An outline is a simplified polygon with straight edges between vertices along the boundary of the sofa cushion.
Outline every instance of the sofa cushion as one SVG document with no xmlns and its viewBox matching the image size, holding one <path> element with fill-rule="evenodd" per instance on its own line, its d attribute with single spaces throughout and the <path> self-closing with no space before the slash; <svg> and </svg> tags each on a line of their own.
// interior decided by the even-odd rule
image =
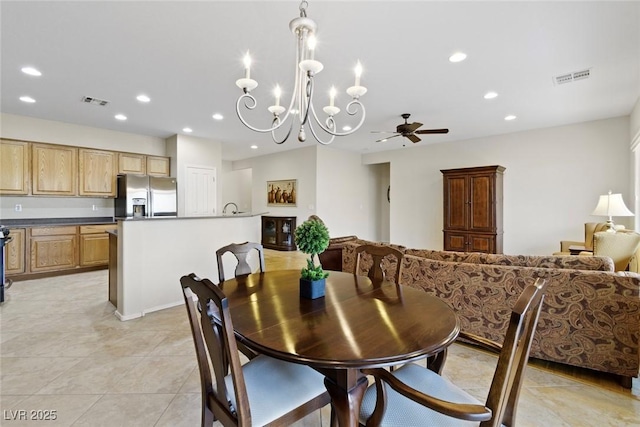
<svg viewBox="0 0 640 427">
<path fill-rule="evenodd" d="M 461 262 L 479 264 L 488 264 L 529 267 L 572 269 L 608 271 L 614 271 L 614 264 L 610 257 L 559 256 L 508 255 L 500 254 L 491 254 L 472 252 L 464 252 L 442 251 L 423 249 L 406 249 L 405 253 L 413 255 L 441 261 Z"/>
</svg>

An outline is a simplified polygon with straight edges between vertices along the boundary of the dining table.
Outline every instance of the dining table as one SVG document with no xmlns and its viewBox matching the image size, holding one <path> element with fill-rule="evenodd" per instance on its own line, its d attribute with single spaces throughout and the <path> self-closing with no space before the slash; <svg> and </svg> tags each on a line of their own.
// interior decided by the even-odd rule
<svg viewBox="0 0 640 427">
<path fill-rule="evenodd" d="M 418 289 L 385 281 L 374 283 L 367 277 L 345 272 L 330 271 L 326 280 L 325 295 L 315 299 L 301 298 L 299 288 L 300 270 L 274 270 L 235 277 L 221 282 L 220 286 L 227 298 L 237 340 L 260 353 L 286 361 L 308 365 L 325 376 L 325 385 L 332 399 L 334 420 L 342 427 L 357 426 L 361 401 L 369 381 L 359 369 L 392 366 L 443 353 L 458 335 L 460 328 L 459 322 L 453 310 L 437 297 Z"/>
</svg>

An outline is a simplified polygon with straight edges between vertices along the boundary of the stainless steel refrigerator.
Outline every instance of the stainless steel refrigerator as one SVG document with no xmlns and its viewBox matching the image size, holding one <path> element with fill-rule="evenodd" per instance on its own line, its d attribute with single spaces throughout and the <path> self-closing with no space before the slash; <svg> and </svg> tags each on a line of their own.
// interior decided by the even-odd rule
<svg viewBox="0 0 640 427">
<path fill-rule="evenodd" d="M 177 184 L 175 178 L 126 174 L 117 176 L 117 181 L 118 193 L 115 202 L 115 216 L 118 218 L 137 217 L 142 218 L 165 217 L 177 217 Z"/>
</svg>

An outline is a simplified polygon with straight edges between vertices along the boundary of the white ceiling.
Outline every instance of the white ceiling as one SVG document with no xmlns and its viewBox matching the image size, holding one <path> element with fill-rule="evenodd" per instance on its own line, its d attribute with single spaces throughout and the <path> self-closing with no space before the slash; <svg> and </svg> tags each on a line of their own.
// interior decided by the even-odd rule
<svg viewBox="0 0 640 427">
<path fill-rule="evenodd" d="M 353 84 L 353 65 L 359 58 L 364 68 L 362 83 L 369 91 L 362 99 L 367 114 L 364 126 L 352 135 L 334 140 L 336 148 L 368 152 L 414 146 L 401 136 L 379 144 L 373 130 L 395 130 L 405 112 L 428 128 L 450 128 L 449 135 L 423 135 L 419 146 L 605 118 L 628 115 L 640 95 L 640 2 L 526 2 L 330 1 L 310 0 L 307 13 L 318 25 L 317 57 L 326 67 L 316 78 L 316 109 L 326 106 L 331 83 L 341 91 L 336 102 L 343 110 L 336 118 L 340 127 L 351 119 L 343 111 L 348 97 L 343 91 Z M 278 82 L 290 97 L 293 82 L 294 38 L 287 24 L 298 15 L 298 1 L 207 1 L 41 2 L 1 1 L 1 112 L 159 137 L 173 136 L 187 126 L 193 129 L 192 135 L 222 142 L 224 160 L 234 160 L 301 147 L 294 135 L 280 147 L 272 142 L 270 134 L 256 133 L 242 126 L 235 113 L 235 104 L 240 92 L 234 81 L 243 75 L 242 55 L 249 49 L 254 60 L 252 75 L 261 85 L 252 92 L 258 99 L 258 108 L 249 115 L 255 127 L 268 127 L 270 119 L 265 107 L 273 103 L 271 90 Z M 553 76 L 590 68 L 590 79 L 555 86 Z M 107 107 L 99 107 L 80 102 L 84 95 L 111 101 Z M 447 57 L 458 50 L 468 53 L 468 60 L 453 65 Z M 44 73 L 41 77 L 29 77 L 19 70 L 30 64 Z M 483 96 L 489 89 L 500 93 L 498 98 L 486 101 Z M 135 99 L 142 92 L 153 100 L 145 105 Z M 26 94 L 38 100 L 28 105 L 17 99 Z M 128 116 L 126 123 L 113 119 L 116 112 Z M 225 119 L 217 122 L 211 116 L 218 111 Z M 506 114 L 517 115 L 516 121 L 504 121 Z M 310 135 L 304 144 L 317 144 Z"/>
</svg>

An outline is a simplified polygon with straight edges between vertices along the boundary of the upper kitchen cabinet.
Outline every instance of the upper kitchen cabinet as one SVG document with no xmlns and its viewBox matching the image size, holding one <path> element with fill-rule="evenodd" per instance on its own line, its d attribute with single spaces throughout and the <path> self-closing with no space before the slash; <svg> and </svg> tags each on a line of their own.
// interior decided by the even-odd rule
<svg viewBox="0 0 640 427">
<path fill-rule="evenodd" d="M 29 177 L 29 152 L 30 144 L 29 142 L 0 139 L 0 194 L 9 195 L 28 195 L 30 182 Z"/>
<path fill-rule="evenodd" d="M 116 197 L 116 153 L 109 151 L 86 149 L 79 149 L 79 196 L 86 196 L 111 197 Z"/>
<path fill-rule="evenodd" d="M 78 194 L 77 187 L 77 167 L 78 149 L 74 147 L 45 144 L 32 144 L 32 194 L 37 195 L 68 196 L 74 196 Z"/>
<path fill-rule="evenodd" d="M 154 156 L 147 156 L 146 161 L 146 169 L 148 175 L 157 176 L 161 176 L 170 177 L 170 158 L 166 157 Z"/>
<path fill-rule="evenodd" d="M 141 154 L 125 153 L 118 153 L 118 174 L 138 174 L 142 175 L 146 174 L 146 156 Z"/>
</svg>

